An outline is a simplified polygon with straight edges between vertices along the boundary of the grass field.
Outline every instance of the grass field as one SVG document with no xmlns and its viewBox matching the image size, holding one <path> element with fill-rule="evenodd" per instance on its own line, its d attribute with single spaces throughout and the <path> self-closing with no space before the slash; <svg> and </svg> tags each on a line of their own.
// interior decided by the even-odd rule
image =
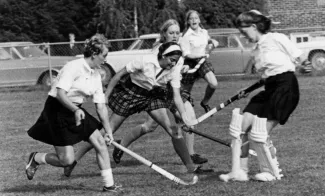
<svg viewBox="0 0 325 196">
<path fill-rule="evenodd" d="M 122 195 L 208 195 L 232 196 L 237 195 L 247 196 L 276 195 L 294 196 L 325 195 L 325 145 L 324 141 L 325 135 L 325 77 L 299 77 L 301 96 L 300 103 L 286 125 L 277 127 L 270 135 L 278 151 L 278 160 L 285 176 L 282 180 L 266 183 L 251 181 L 243 183 L 237 182 L 224 183 L 217 179 L 219 174 L 229 171 L 231 166 L 231 152 L 229 148 L 196 135 L 195 150 L 210 160 L 206 166 L 212 168 L 216 171 L 208 175 L 200 175 L 198 184 L 189 187 L 178 185 L 157 173 L 128 155 L 124 156 L 121 163 L 117 165 L 112 161 L 113 172 L 115 181 L 125 187 Z M 48 92 L 40 89 L 10 89 L 0 90 L 0 106 L 1 110 L 0 121 L 0 195 L 50 195 L 54 196 L 77 195 L 106 195 L 101 192 L 102 184 L 98 167 L 96 163 L 94 150 L 87 154 L 78 164 L 70 178 L 63 177 L 63 168 L 57 168 L 46 165 L 40 167 L 32 181 L 27 180 L 24 169 L 29 153 L 33 151 L 46 152 L 53 152 L 53 147 L 33 140 L 27 136 L 26 132 L 37 119 L 43 107 Z M 145 136 L 133 144 L 130 149 L 148 159 L 164 169 L 181 178 L 189 178 L 184 167 L 172 147 L 170 139 L 160 127 L 156 132 Z M 205 121 L 198 125 L 198 130 L 219 138 L 229 140 L 228 126 L 232 109 L 236 107 L 244 108 L 249 99 L 244 99 L 234 103 Z M 256 79 L 245 79 L 233 78 L 219 81 L 219 87 L 210 103 L 219 104 L 234 94 L 240 89 L 246 87 L 255 82 Z M 143 113 L 131 116 L 114 136 L 117 139 L 128 133 L 131 128 L 144 121 L 146 115 Z M 203 115 L 203 109 L 199 107 L 199 102 L 204 92 L 205 82 L 199 81 L 193 91 L 197 116 Z M 255 174 L 258 170 L 256 158 L 250 158 L 250 175 Z M 95 115 L 94 106 L 87 103 L 86 107 Z M 109 147 L 110 155 L 113 149 Z"/>
</svg>

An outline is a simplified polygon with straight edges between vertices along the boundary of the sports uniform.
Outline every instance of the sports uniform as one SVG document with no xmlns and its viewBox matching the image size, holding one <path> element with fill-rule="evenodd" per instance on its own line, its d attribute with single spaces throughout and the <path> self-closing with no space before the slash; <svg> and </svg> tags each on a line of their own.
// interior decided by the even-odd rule
<svg viewBox="0 0 325 196">
<path fill-rule="evenodd" d="M 193 31 L 190 27 L 183 36 L 180 42 L 181 48 L 182 48 L 183 56 L 187 56 L 189 54 L 195 54 L 205 56 L 206 54 L 206 48 L 208 44 L 208 39 L 209 41 L 210 37 L 208 34 L 207 30 L 203 29 L 199 27 L 198 32 Z M 211 71 L 214 74 L 214 70 L 211 63 L 207 60 L 206 60 L 195 73 L 184 73 L 183 76 L 182 83 L 185 84 L 189 84 L 193 85 L 198 78 L 204 78 L 207 73 Z M 185 58 L 184 64 L 189 66 L 190 68 L 194 68 L 201 59 L 201 58 L 192 59 L 188 58 Z"/>
<path fill-rule="evenodd" d="M 232 168 L 231 173 L 220 175 L 220 179 L 224 181 L 232 180 L 243 181 L 248 180 L 248 150 L 247 145 L 241 146 L 248 140 L 250 145 L 256 152 L 261 172 L 255 175 L 255 179 L 261 181 L 266 181 L 279 180 L 283 177 L 276 155 L 276 150 L 269 136 L 270 131 L 278 124 L 282 125 L 286 123 L 289 117 L 299 103 L 299 87 L 297 79 L 294 73 L 296 62 L 302 53 L 284 34 L 270 32 L 270 26 L 273 24 L 271 19 L 263 15 L 256 10 L 252 10 L 241 14 L 237 18 L 236 25 L 243 35 L 256 45 L 252 52 L 252 59 L 258 72 L 265 81 L 265 90 L 260 92 L 252 98 L 244 110 L 244 115 L 241 115 L 237 107 L 233 112 L 231 122 L 229 128 L 229 132 L 232 137 Z"/>
</svg>

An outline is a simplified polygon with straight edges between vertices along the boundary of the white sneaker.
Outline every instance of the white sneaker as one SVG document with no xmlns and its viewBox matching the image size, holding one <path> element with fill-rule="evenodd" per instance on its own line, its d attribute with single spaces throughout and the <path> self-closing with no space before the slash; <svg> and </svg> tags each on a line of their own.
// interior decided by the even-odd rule
<svg viewBox="0 0 325 196">
<path fill-rule="evenodd" d="M 255 175 L 254 179 L 256 180 L 265 182 L 270 181 L 276 180 L 276 177 L 271 174 L 268 172 L 261 172 L 263 173 L 259 173 Z"/>
<path fill-rule="evenodd" d="M 221 181 L 228 182 L 229 180 L 234 181 L 248 181 L 249 179 L 247 173 L 243 170 L 241 169 L 236 172 L 237 173 L 231 172 L 227 174 L 221 174 L 219 177 Z"/>
</svg>

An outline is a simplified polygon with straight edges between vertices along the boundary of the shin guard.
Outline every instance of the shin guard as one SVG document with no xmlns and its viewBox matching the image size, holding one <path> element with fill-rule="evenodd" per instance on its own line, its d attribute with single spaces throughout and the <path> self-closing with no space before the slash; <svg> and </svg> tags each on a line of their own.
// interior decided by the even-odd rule
<svg viewBox="0 0 325 196">
<path fill-rule="evenodd" d="M 249 135 L 250 144 L 251 144 L 257 155 L 257 157 L 260 167 L 261 173 L 265 172 L 273 175 L 275 179 L 280 179 L 284 175 L 280 174 L 281 170 L 279 169 L 279 165 L 275 155 L 275 149 L 273 145 L 271 149 L 269 144 L 273 144 L 268 142 L 267 141 L 268 136 L 266 124 L 266 119 L 260 118 L 256 117 L 255 115 L 251 131 Z M 265 181 L 273 180 L 272 177 L 262 180 Z"/>
<path fill-rule="evenodd" d="M 267 172 L 273 175 L 276 179 L 280 180 L 283 175 L 279 173 L 282 171 L 279 168 L 279 164 L 276 157 L 273 153 L 272 154 L 268 145 L 264 143 L 252 141 L 251 143 L 257 154 L 257 158 L 259 162 L 261 172 Z"/>
<path fill-rule="evenodd" d="M 229 132 L 230 134 L 233 138 L 231 142 L 232 154 L 232 167 L 231 172 L 227 174 L 223 174 L 219 176 L 222 181 L 228 182 L 229 180 L 240 181 L 247 181 L 248 179 L 247 170 L 243 170 L 241 167 L 241 157 L 240 159 L 241 153 L 242 141 L 241 137 L 242 131 L 241 125 L 243 116 L 239 113 L 239 108 L 235 108 L 237 109 L 234 109 L 232 115 L 232 119 L 229 128 Z"/>
<path fill-rule="evenodd" d="M 243 117 L 240 113 L 240 109 L 239 108 L 235 108 L 232 113 L 232 117 L 229 127 L 229 133 L 232 137 L 237 138 L 239 137 L 242 131 L 242 121 Z"/>
</svg>

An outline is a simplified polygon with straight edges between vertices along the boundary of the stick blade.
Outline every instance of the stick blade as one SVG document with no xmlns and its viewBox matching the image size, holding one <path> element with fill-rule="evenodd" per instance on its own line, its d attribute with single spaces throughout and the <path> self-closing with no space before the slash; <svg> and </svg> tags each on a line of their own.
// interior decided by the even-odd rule
<svg viewBox="0 0 325 196">
<path fill-rule="evenodd" d="M 196 184 L 198 181 L 198 176 L 196 175 L 194 175 L 193 179 L 190 181 L 186 181 L 179 178 L 174 180 L 175 182 L 179 184 L 186 185 L 187 186 Z"/>
</svg>

